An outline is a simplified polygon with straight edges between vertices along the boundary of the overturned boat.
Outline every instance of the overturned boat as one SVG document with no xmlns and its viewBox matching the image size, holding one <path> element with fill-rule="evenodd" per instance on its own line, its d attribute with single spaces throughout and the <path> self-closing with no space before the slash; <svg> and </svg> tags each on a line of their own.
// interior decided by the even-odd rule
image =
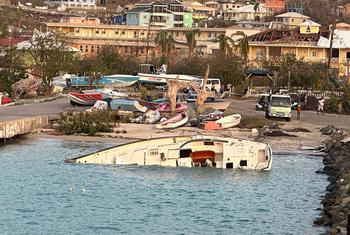
<svg viewBox="0 0 350 235">
<path fill-rule="evenodd" d="M 168 137 L 145 140 L 124 144 L 81 156 L 65 160 L 65 162 L 70 163 L 101 164 L 114 165 L 153 165 L 177 167 L 210 167 L 226 169 L 230 168 L 237 169 L 270 170 L 272 163 L 272 150 L 268 144 L 251 141 L 232 138 L 228 138 L 208 136 L 185 136 L 181 137 Z"/>
</svg>

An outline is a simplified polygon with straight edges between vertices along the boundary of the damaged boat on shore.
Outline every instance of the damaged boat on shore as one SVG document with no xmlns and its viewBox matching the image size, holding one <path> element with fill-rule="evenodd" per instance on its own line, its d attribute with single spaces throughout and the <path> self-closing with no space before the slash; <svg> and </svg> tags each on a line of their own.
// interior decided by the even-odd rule
<svg viewBox="0 0 350 235">
<path fill-rule="evenodd" d="M 272 150 L 268 144 L 233 138 L 228 138 L 209 136 L 198 136 L 168 137 L 158 138 L 133 142 L 109 148 L 99 151 L 65 160 L 66 163 L 100 164 L 113 165 L 154 165 L 174 167 L 205 167 L 203 166 L 225 169 L 241 169 L 264 170 L 270 170 L 272 163 Z"/>
</svg>

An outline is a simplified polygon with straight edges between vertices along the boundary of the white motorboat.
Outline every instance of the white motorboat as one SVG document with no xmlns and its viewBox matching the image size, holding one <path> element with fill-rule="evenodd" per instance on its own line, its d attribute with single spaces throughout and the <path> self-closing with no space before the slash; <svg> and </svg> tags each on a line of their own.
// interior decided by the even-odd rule
<svg viewBox="0 0 350 235">
<path fill-rule="evenodd" d="M 184 125 L 188 122 L 188 115 L 187 117 L 186 113 L 182 113 L 175 116 L 174 117 L 164 121 L 156 125 L 156 128 L 159 129 L 172 129 L 183 126 Z"/>
<path fill-rule="evenodd" d="M 220 128 L 224 129 L 226 128 L 230 128 L 239 125 L 241 120 L 241 115 L 239 114 L 234 114 L 218 119 L 220 120 L 215 121 L 218 125 L 219 123 Z"/>
<path fill-rule="evenodd" d="M 205 167 L 203 166 L 225 169 L 241 169 L 264 170 L 270 170 L 272 163 L 272 150 L 268 144 L 246 140 L 232 138 L 228 138 L 209 136 L 184 136 L 182 137 L 167 137 L 138 141 L 108 148 L 103 150 L 77 157 L 64 160 L 68 163 L 96 164 L 119 165 L 154 165 L 174 167 Z"/>
<path fill-rule="evenodd" d="M 166 85 L 168 80 L 172 80 L 177 78 L 178 76 L 179 81 L 185 81 L 189 82 L 192 81 L 196 81 L 199 79 L 196 77 L 188 75 L 176 74 L 167 74 L 166 71 L 166 65 L 162 65 L 159 69 L 156 69 L 153 65 L 147 64 L 141 64 L 140 67 L 140 71 L 138 74 L 139 78 L 138 82 L 142 84 L 143 84 Z"/>
</svg>

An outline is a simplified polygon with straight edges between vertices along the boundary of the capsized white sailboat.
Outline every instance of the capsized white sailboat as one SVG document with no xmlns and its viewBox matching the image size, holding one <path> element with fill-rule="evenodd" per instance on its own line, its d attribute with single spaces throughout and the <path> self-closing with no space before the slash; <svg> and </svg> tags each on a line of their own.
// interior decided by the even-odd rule
<svg viewBox="0 0 350 235">
<path fill-rule="evenodd" d="M 226 169 L 230 168 L 237 169 L 270 170 L 272 163 L 272 150 L 268 144 L 246 140 L 231 138 L 208 136 L 185 136 L 183 137 L 167 137 L 138 141 L 109 148 L 85 155 L 68 159 L 64 162 L 71 163 L 102 164 L 113 165 L 153 165 L 177 167 L 202 167 L 206 166 L 210 167 Z"/>
</svg>

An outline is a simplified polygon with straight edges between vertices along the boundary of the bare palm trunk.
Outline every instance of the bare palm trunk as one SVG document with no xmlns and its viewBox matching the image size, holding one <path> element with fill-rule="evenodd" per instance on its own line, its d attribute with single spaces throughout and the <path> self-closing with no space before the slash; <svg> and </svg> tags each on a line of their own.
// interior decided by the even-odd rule
<svg viewBox="0 0 350 235">
<path fill-rule="evenodd" d="M 176 109 L 176 100 L 178 91 L 183 88 L 187 88 L 194 85 L 192 82 L 183 82 L 179 81 L 179 76 L 177 76 L 175 80 L 169 80 L 167 81 L 168 89 L 167 95 L 169 99 L 171 107 L 171 112 L 174 113 L 175 113 Z"/>
<path fill-rule="evenodd" d="M 204 111 L 204 110 L 203 106 L 205 101 L 208 97 L 212 96 L 214 94 L 211 92 L 206 90 L 206 85 L 209 75 L 210 66 L 208 64 L 206 71 L 203 83 L 201 87 L 195 86 L 197 85 L 192 86 L 193 88 L 197 93 L 197 101 L 196 99 L 197 111 L 200 113 Z"/>
</svg>

